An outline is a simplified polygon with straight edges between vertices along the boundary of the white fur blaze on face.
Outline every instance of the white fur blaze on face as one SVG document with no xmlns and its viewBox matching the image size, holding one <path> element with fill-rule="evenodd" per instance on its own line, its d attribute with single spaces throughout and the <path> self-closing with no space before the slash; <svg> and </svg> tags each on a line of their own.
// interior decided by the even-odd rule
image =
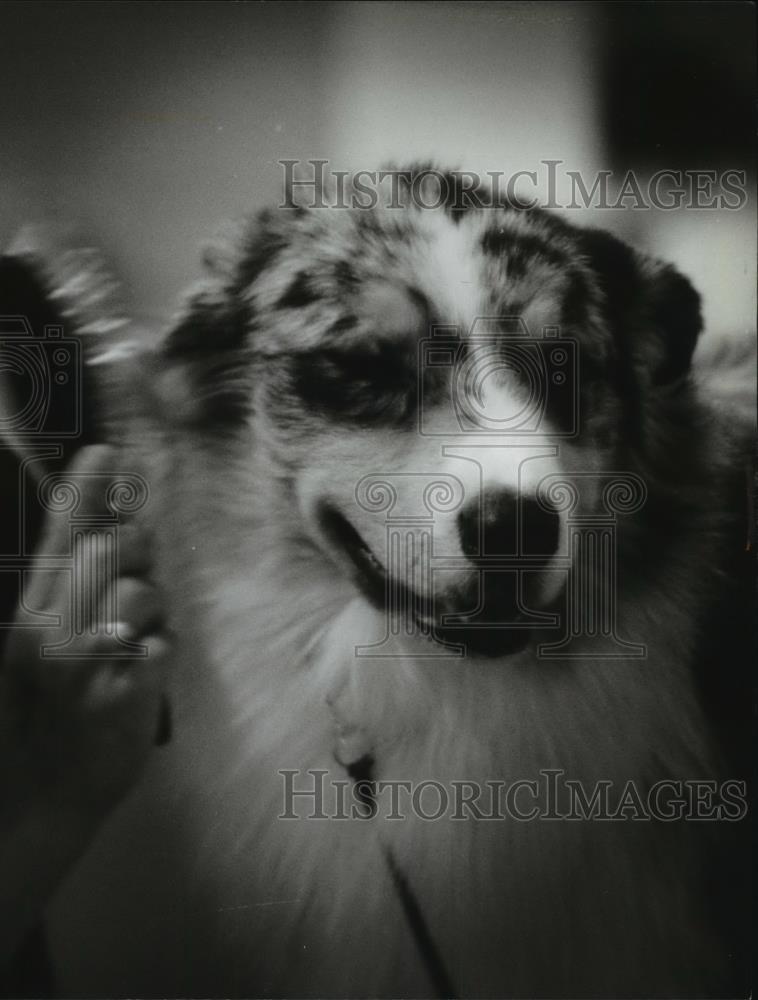
<svg viewBox="0 0 758 1000">
<path fill-rule="evenodd" d="M 511 496 L 519 511 L 519 551 L 528 556 L 529 548 L 523 533 L 523 513 L 526 506 L 536 504 L 541 509 L 545 503 L 541 486 L 550 477 L 558 476 L 566 472 L 561 460 L 560 438 L 551 432 L 549 424 L 537 410 L 542 401 L 534 398 L 507 369 L 494 373 L 481 384 L 475 408 L 470 405 L 471 417 L 477 421 L 477 429 L 444 448 L 448 456 L 466 460 L 478 470 L 478 478 L 470 486 L 470 491 L 478 490 L 480 494 Z M 553 512 L 559 523 L 554 555 L 540 574 L 539 597 L 546 603 L 558 595 L 566 575 L 550 569 L 556 558 L 567 553 L 568 543 L 567 515 L 565 509 Z M 497 433 L 497 428 L 505 426 L 511 433 Z"/>
<path fill-rule="evenodd" d="M 389 280 L 366 284 L 357 309 L 371 330 L 393 340 L 412 334 L 426 338 L 432 348 L 434 331 L 423 324 L 442 316 L 455 341 L 449 369 L 429 360 L 429 370 L 420 370 L 418 427 L 370 429 L 336 425 L 321 436 L 296 485 L 301 511 L 312 538 L 339 569 L 358 581 L 372 578 L 371 588 L 379 604 L 387 580 L 423 598 L 472 591 L 472 577 L 481 570 L 473 560 L 489 554 L 473 552 L 470 537 L 463 543 L 462 509 L 489 505 L 481 519 L 492 521 L 492 496 L 510 521 L 508 529 L 519 536 L 512 558 L 530 554 L 521 541 L 524 507 L 537 508 L 539 485 L 545 477 L 561 473 L 557 444 L 542 420 L 545 388 L 540 383 L 539 364 L 532 363 L 534 343 L 518 342 L 504 355 L 498 327 L 484 329 L 481 321 L 488 298 L 481 265 L 481 221 L 453 226 L 443 211 L 420 213 L 416 234 L 407 247 L 413 287 L 432 306 L 428 317 L 423 317 L 417 301 Z M 567 533 L 565 513 L 545 511 L 554 539 L 534 557 L 522 579 L 529 581 L 530 598 L 540 606 L 555 598 L 565 581 L 565 573 L 552 571 L 556 556 L 565 552 Z M 432 398 L 429 407 L 421 384 L 428 374 Z M 454 346 L 466 344 L 463 356 Z"/>
<path fill-rule="evenodd" d="M 445 318 L 445 324 L 459 325 L 462 333 L 468 332 L 477 317 L 482 314 L 485 298 L 482 286 L 478 244 L 480 229 L 467 226 L 452 226 L 448 217 L 440 210 L 420 213 L 419 228 L 426 240 L 422 253 L 414 254 L 413 263 L 414 282 L 427 298 L 435 304 L 437 314 Z"/>
</svg>

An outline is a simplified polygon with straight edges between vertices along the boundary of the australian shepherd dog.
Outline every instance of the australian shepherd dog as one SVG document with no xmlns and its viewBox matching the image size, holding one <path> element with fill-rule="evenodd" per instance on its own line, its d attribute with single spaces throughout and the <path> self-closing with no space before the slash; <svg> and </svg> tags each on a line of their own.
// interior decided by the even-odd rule
<svg viewBox="0 0 758 1000">
<path fill-rule="evenodd" d="M 677 270 L 597 229 L 580 228 L 544 211 L 461 205 L 452 180 L 448 199 L 430 210 L 405 193 L 396 208 L 269 210 L 208 253 L 208 274 L 157 347 L 110 366 L 107 408 L 127 466 L 141 469 L 151 492 L 145 515 L 180 646 L 170 691 L 175 733 L 52 909 L 51 926 L 64 992 L 99 995 L 342 997 L 674 997 L 735 995 L 745 976 L 739 943 L 746 870 L 743 773 L 749 587 L 744 580 L 747 408 L 725 391 L 709 396 L 709 367 L 720 359 L 700 345 L 700 296 Z"/>
</svg>

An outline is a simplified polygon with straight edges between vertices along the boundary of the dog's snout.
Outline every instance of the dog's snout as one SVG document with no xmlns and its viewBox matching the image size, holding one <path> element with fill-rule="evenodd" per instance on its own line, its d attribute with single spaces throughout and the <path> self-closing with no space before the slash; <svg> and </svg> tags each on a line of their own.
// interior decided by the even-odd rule
<svg viewBox="0 0 758 1000">
<path fill-rule="evenodd" d="M 509 491 L 501 490 L 487 490 L 469 500 L 460 511 L 458 518 L 458 526 L 462 551 L 466 556 L 473 558 L 490 555 L 517 554 L 517 496 Z"/>
<path fill-rule="evenodd" d="M 533 499 L 526 497 L 519 498 L 515 492 L 502 489 L 489 489 L 468 501 L 458 514 L 458 530 L 463 553 L 470 558 L 504 555 L 537 555 L 552 556 L 558 547 L 560 525 L 558 513 L 544 508 Z"/>
</svg>

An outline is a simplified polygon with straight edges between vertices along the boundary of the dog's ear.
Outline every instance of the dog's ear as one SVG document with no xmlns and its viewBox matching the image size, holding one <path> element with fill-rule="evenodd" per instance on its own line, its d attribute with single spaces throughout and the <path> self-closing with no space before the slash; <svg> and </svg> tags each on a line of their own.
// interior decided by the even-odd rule
<svg viewBox="0 0 758 1000">
<path fill-rule="evenodd" d="M 236 425 L 250 413 L 252 402 L 252 380 L 255 309 L 249 293 L 250 286 L 287 242 L 281 229 L 285 223 L 268 209 L 239 224 L 227 224 L 204 249 L 203 261 L 208 277 L 188 295 L 184 306 L 165 337 L 159 355 L 158 402 L 165 416 L 175 421 L 221 432 Z"/>
<path fill-rule="evenodd" d="M 639 253 L 615 237 L 601 230 L 584 230 L 580 238 L 581 251 L 597 277 L 604 299 L 605 318 L 614 335 L 624 337 L 626 350 L 649 375 L 653 386 L 671 385 L 687 374 L 702 325 L 700 297 L 689 281 L 672 266 Z"/>
<path fill-rule="evenodd" d="M 238 424 L 250 410 L 250 362 L 248 308 L 233 289 L 219 283 L 208 283 L 192 293 L 165 338 L 158 356 L 156 402 L 164 416 L 173 422 L 192 425 L 198 428 L 214 428 L 220 431 L 229 426 Z"/>
</svg>

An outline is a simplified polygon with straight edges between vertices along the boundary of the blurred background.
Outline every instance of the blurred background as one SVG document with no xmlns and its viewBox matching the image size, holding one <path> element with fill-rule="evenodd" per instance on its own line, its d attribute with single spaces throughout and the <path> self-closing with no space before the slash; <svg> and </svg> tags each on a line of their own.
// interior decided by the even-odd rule
<svg viewBox="0 0 758 1000">
<path fill-rule="evenodd" d="M 567 171 L 580 171 L 589 189 L 598 170 L 612 170 L 617 188 L 629 168 L 643 181 L 657 170 L 743 170 L 750 199 L 739 210 L 634 208 L 565 210 L 576 221 L 605 227 L 679 264 L 704 294 L 709 329 L 741 333 L 755 327 L 755 8 L 748 3 L 553 3 L 70 2 L 2 4 L 0 12 L 3 57 L 0 63 L 0 237 L 6 245 L 22 223 L 47 216 L 73 222 L 108 254 L 123 278 L 134 314 L 150 324 L 166 323 L 183 289 L 199 275 L 200 246 L 225 219 L 282 200 L 282 159 L 329 159 L 332 170 L 376 169 L 388 160 L 431 159 L 440 165 L 477 171 L 537 171 L 538 183 L 525 191 L 546 200 L 544 160 L 563 161 L 556 174 L 558 199 L 570 204 Z"/>
</svg>

